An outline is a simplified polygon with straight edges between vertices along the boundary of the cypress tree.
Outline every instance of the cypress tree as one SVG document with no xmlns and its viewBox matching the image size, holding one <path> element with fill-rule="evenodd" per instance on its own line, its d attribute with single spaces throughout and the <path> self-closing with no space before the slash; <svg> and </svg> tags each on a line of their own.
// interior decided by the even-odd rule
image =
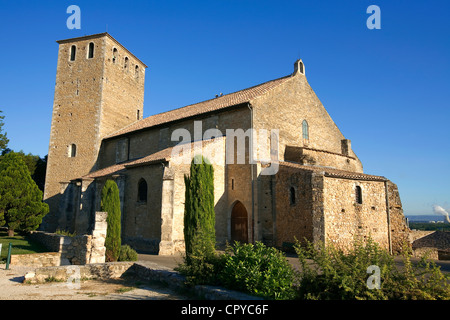
<svg viewBox="0 0 450 320">
<path fill-rule="evenodd" d="M 214 174 L 212 165 L 207 163 L 205 159 L 200 156 L 195 156 L 200 158 L 193 158 L 190 169 L 190 176 L 185 175 L 185 187 L 186 185 L 185 198 L 184 231 L 186 254 L 188 264 L 192 255 L 201 255 L 207 257 L 215 254 L 215 223 L 214 200 Z"/>
<path fill-rule="evenodd" d="M 106 261 L 117 261 L 120 254 L 121 242 L 121 215 L 120 204 L 119 189 L 116 183 L 112 180 L 107 180 L 102 190 L 101 197 L 101 210 L 108 213 L 107 218 L 107 233 L 105 241 L 106 253 Z"/>
<path fill-rule="evenodd" d="M 13 236 L 15 230 L 27 231 L 36 230 L 41 223 L 44 216 L 48 213 L 49 209 L 48 205 L 42 201 L 43 194 L 31 177 L 31 175 L 27 166 L 20 155 L 14 152 L 11 152 L 0 157 L 0 226 L 7 224 L 8 230 L 8 235 Z"/>
</svg>

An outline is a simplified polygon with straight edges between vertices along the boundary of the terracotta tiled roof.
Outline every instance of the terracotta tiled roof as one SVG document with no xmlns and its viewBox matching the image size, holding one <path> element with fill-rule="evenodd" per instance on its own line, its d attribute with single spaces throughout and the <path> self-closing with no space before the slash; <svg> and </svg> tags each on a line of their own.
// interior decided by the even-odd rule
<svg viewBox="0 0 450 320">
<path fill-rule="evenodd" d="M 108 176 L 114 174 L 122 173 L 128 168 L 149 164 L 163 162 L 167 162 L 171 160 L 172 152 L 175 147 L 170 147 L 141 158 L 131 160 L 127 161 L 104 168 L 90 173 L 82 177 L 82 179 L 91 179 L 103 177 Z M 226 137 L 216 137 L 215 139 L 203 140 L 202 143 L 203 147 L 204 147 L 213 142 L 218 141 Z M 191 142 L 191 150 L 194 150 L 194 143 L 196 142 Z M 176 145 L 180 147 L 180 144 Z"/>
<path fill-rule="evenodd" d="M 141 120 L 137 121 L 132 124 L 109 135 L 104 139 L 107 139 L 135 131 L 190 117 L 213 111 L 214 111 L 241 104 L 249 101 L 267 92 L 290 78 L 291 75 L 269 81 L 243 90 L 221 96 L 216 98 L 169 111 L 151 116 Z"/>
<path fill-rule="evenodd" d="M 317 172 L 322 172 L 325 176 L 330 177 L 358 180 L 379 181 L 386 181 L 389 180 L 382 176 L 371 175 L 367 174 L 349 171 L 332 168 L 326 167 L 306 165 L 296 163 L 290 162 L 283 161 L 285 162 L 280 162 L 280 166 L 284 166 L 302 170 Z"/>
<path fill-rule="evenodd" d="M 171 152 L 173 148 L 168 148 L 152 154 L 148 156 L 124 162 L 107 167 L 90 173 L 82 177 L 84 179 L 91 179 L 98 178 L 115 174 L 122 173 L 129 167 L 137 166 L 145 164 L 150 164 L 156 162 L 166 161 L 170 160 Z"/>
<path fill-rule="evenodd" d="M 121 171 L 125 169 L 125 168 L 124 164 L 116 164 L 111 166 L 95 171 L 90 173 L 82 177 L 82 179 L 92 179 L 110 175 L 119 173 Z"/>
</svg>

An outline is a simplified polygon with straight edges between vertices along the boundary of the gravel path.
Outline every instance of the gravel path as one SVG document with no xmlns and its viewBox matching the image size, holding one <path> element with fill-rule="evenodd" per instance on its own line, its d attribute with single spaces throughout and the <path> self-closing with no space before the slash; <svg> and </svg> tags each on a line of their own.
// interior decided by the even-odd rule
<svg viewBox="0 0 450 320">
<path fill-rule="evenodd" d="M 22 283 L 26 272 L 33 271 L 33 268 L 27 267 L 16 267 L 10 266 L 9 270 L 5 269 L 5 264 L 0 264 L 0 300 L 189 300 L 190 298 L 174 291 L 160 284 L 152 283 L 145 283 L 137 279 L 112 279 L 108 281 L 88 280 L 82 281 L 78 284 L 69 284 L 65 282 L 52 282 L 41 284 L 26 284 Z"/>
</svg>

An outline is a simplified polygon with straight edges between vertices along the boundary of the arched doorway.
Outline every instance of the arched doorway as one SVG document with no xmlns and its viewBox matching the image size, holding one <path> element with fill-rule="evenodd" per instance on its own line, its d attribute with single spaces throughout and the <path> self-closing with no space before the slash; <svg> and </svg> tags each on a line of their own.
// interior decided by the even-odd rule
<svg viewBox="0 0 450 320">
<path fill-rule="evenodd" d="M 244 243 L 248 243 L 248 218 L 247 211 L 244 205 L 238 200 L 234 205 L 232 210 L 231 217 L 231 242 L 238 241 Z"/>
</svg>

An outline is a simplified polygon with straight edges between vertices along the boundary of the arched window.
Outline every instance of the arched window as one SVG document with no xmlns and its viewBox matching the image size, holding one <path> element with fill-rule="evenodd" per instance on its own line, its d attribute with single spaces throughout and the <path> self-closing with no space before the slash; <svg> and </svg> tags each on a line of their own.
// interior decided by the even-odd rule
<svg viewBox="0 0 450 320">
<path fill-rule="evenodd" d="M 125 57 L 124 62 L 124 69 L 127 69 L 128 68 L 128 64 L 129 60 L 128 57 Z"/>
<path fill-rule="evenodd" d="M 299 65 L 300 69 L 299 67 L 300 71 L 299 69 L 300 73 L 304 74 L 304 67 L 303 62 L 300 62 Z"/>
<path fill-rule="evenodd" d="M 71 157 L 75 157 L 77 152 L 77 149 L 76 144 L 71 144 L 70 146 L 69 144 L 68 152 L 68 156 Z"/>
<path fill-rule="evenodd" d="M 295 205 L 296 203 L 296 194 L 295 189 L 296 188 L 292 187 L 290 189 L 290 203 L 291 205 Z"/>
<path fill-rule="evenodd" d="M 362 191 L 360 186 L 356 186 L 355 191 L 355 200 L 357 204 L 362 204 Z"/>
<path fill-rule="evenodd" d="M 141 202 L 147 202 L 147 183 L 145 179 L 141 178 L 138 183 L 138 201 Z"/>
<path fill-rule="evenodd" d="M 135 67 L 135 75 L 136 79 L 139 79 L 139 68 L 137 64 Z"/>
<path fill-rule="evenodd" d="M 94 57 L 94 44 L 92 41 L 90 44 L 89 42 L 88 54 L 88 58 L 90 59 Z"/>
<path fill-rule="evenodd" d="M 309 140 L 309 126 L 307 121 L 305 120 L 303 120 L 302 125 L 302 133 L 303 139 L 308 140 Z"/>
<path fill-rule="evenodd" d="M 70 61 L 75 61 L 76 55 L 76 46 L 74 45 L 72 45 L 70 51 Z"/>
<path fill-rule="evenodd" d="M 118 52 L 117 48 L 115 48 L 113 50 L 113 54 L 112 61 L 115 65 L 116 61 L 116 60 L 118 56 Z"/>
</svg>

